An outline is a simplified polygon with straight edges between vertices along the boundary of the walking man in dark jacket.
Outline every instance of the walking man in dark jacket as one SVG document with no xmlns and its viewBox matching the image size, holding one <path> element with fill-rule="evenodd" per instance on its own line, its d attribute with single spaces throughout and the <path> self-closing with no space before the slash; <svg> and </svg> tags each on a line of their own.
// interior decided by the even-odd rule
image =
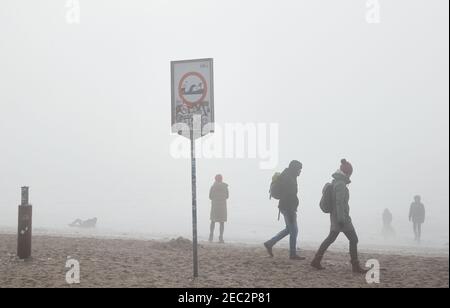
<svg viewBox="0 0 450 308">
<path fill-rule="evenodd" d="M 290 250 L 290 259 L 295 260 L 304 260 L 305 258 L 298 256 L 296 252 L 296 248 L 298 232 L 297 217 L 297 209 L 299 204 L 299 200 L 297 195 L 298 189 L 297 179 L 301 172 L 302 168 L 302 164 L 298 161 L 294 160 L 289 165 L 289 167 L 284 170 L 279 177 L 280 192 L 279 209 L 285 220 L 286 228 L 280 232 L 270 240 L 264 243 L 265 248 L 271 257 L 273 257 L 272 249 L 275 244 L 288 235 L 290 236 L 289 244 Z"/>
<path fill-rule="evenodd" d="M 334 243 L 340 233 L 343 232 L 349 240 L 352 269 L 354 273 L 367 273 L 367 270 L 361 268 L 358 258 L 357 246 L 358 244 L 358 238 L 350 216 L 349 199 L 349 190 L 347 186 L 351 183 L 350 178 L 353 172 L 353 168 L 351 164 L 344 159 L 342 159 L 340 169 L 332 175 L 334 192 L 333 197 L 334 202 L 330 215 L 331 226 L 329 235 L 321 245 L 314 258 L 311 264 L 312 267 L 321 270 L 325 268 L 321 266 L 321 261 L 326 251 L 330 245 Z"/>
</svg>

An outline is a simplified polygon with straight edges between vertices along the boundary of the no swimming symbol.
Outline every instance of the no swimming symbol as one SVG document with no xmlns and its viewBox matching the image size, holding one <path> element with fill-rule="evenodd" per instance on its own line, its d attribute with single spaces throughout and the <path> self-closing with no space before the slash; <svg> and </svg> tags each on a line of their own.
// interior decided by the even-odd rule
<svg viewBox="0 0 450 308">
<path fill-rule="evenodd" d="M 179 95 L 182 100 L 184 104 L 191 108 L 198 104 L 203 102 L 207 94 L 208 90 L 208 86 L 205 77 L 201 74 L 197 72 L 188 72 L 181 78 L 179 84 L 178 89 Z"/>
</svg>

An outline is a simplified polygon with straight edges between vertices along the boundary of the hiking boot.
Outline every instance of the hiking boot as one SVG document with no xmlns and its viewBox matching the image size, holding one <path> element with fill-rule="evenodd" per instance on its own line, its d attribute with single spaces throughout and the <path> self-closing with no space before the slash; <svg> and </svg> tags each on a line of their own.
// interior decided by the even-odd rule
<svg viewBox="0 0 450 308">
<path fill-rule="evenodd" d="M 274 257 L 272 249 L 272 245 L 271 247 L 268 243 L 264 243 L 264 248 L 265 246 L 266 250 L 268 253 L 270 257 Z"/>
<path fill-rule="evenodd" d="M 224 244 L 225 243 L 223 239 L 224 238 L 219 238 L 219 243 Z"/>
<path fill-rule="evenodd" d="M 369 271 L 366 269 L 364 269 L 361 267 L 359 262 L 352 262 L 352 272 L 354 273 L 361 274 L 365 274 Z"/>
<path fill-rule="evenodd" d="M 296 255 L 292 255 L 294 256 L 290 256 L 290 260 L 300 260 L 298 261 L 304 260 L 307 258 Z"/>
</svg>

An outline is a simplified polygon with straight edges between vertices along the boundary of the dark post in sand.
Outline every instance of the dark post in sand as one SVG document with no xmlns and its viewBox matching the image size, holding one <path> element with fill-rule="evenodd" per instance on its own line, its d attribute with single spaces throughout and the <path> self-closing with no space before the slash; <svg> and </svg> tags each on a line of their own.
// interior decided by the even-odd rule
<svg viewBox="0 0 450 308">
<path fill-rule="evenodd" d="M 21 203 L 18 207 L 18 235 L 17 254 L 20 259 L 26 259 L 31 257 L 32 235 L 32 207 L 29 203 L 29 187 L 22 187 L 21 192 Z"/>
</svg>

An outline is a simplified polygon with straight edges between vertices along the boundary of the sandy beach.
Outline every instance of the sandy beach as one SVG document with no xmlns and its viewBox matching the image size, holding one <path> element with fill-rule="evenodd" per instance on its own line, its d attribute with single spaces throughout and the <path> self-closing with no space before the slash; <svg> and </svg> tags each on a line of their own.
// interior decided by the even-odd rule
<svg viewBox="0 0 450 308">
<path fill-rule="evenodd" d="M 327 269 L 319 272 L 308 266 L 314 251 L 302 251 L 307 261 L 292 261 L 287 258 L 287 249 L 274 249 L 275 257 L 270 259 L 262 246 L 248 245 L 199 243 L 200 278 L 192 280 L 192 249 L 190 240 L 181 238 L 167 241 L 116 239 L 82 238 L 46 236 L 35 236 L 33 240 L 33 258 L 26 261 L 18 260 L 15 255 L 16 247 L 16 235 L 0 235 L 0 288 L 21 287 L 156 287 L 231 288 L 235 287 L 262 288 L 345 287 L 449 287 L 449 263 L 448 256 L 422 256 L 367 253 L 361 252 L 361 260 L 378 259 L 382 269 L 379 284 L 367 284 L 365 277 L 351 273 L 347 254 L 343 252 L 329 251 L 323 264 Z M 66 273 L 69 269 L 65 268 L 67 259 L 76 259 L 80 265 L 80 284 L 70 285 L 66 283 Z"/>
</svg>

